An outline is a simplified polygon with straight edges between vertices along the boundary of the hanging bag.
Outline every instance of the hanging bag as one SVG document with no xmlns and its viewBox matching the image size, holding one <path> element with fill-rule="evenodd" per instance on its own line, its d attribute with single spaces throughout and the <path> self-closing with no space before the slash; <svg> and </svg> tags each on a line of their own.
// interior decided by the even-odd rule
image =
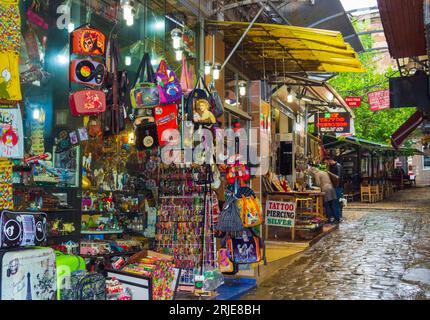
<svg viewBox="0 0 430 320">
<path fill-rule="evenodd" d="M 257 263 L 262 260 L 261 249 L 261 242 L 259 237 L 254 234 L 254 232 L 249 229 L 246 229 L 241 232 L 240 236 L 232 238 L 227 239 L 227 247 L 229 251 L 229 257 L 233 263 L 242 264 L 246 264 Z"/>
<path fill-rule="evenodd" d="M 89 56 L 103 56 L 105 53 L 105 35 L 100 31 L 87 24 L 77 28 L 71 32 L 71 53 L 74 54 Z"/>
<path fill-rule="evenodd" d="M 196 82 L 194 88 L 189 95 L 185 103 L 185 108 L 187 115 L 188 120 L 201 125 L 211 125 L 216 123 L 216 118 L 212 112 L 213 108 L 213 98 L 202 77 L 200 76 Z"/>
<path fill-rule="evenodd" d="M 131 87 L 130 94 L 131 105 L 133 108 L 137 108 L 154 107 L 160 103 L 159 96 L 159 92 L 157 86 L 155 82 L 155 77 L 154 72 L 152 66 L 150 62 L 150 58 L 149 53 L 145 53 L 139 65 L 137 72 L 136 77 Z"/>
<path fill-rule="evenodd" d="M 263 217 L 262 208 L 261 204 L 259 200 L 252 189 L 248 187 L 240 187 L 237 193 L 239 198 L 237 202 L 241 217 L 243 225 L 248 228 L 257 226 L 263 224 Z"/>
<path fill-rule="evenodd" d="M 176 131 L 178 128 L 178 124 L 177 120 L 178 114 L 178 109 L 176 104 L 171 104 L 163 106 L 158 106 L 154 108 L 154 116 L 156 125 L 158 140 L 160 146 L 164 146 L 168 141 L 166 140 L 169 135 L 170 134 L 166 134 L 165 140 L 163 137 L 163 133 L 167 130 L 171 129 Z"/>
<path fill-rule="evenodd" d="M 88 89 L 84 89 L 70 94 L 69 99 L 70 110 L 72 115 L 76 116 L 95 115 L 106 111 L 106 96 L 104 92 L 100 90 Z"/>
<path fill-rule="evenodd" d="M 243 230 L 243 224 L 240 216 L 240 212 L 237 203 L 236 199 L 232 194 L 227 200 L 224 205 L 222 210 L 218 218 L 217 231 L 222 232 L 233 232 L 231 233 L 239 232 Z"/>
<path fill-rule="evenodd" d="M 170 68 L 165 60 L 161 60 L 155 75 L 159 94 L 159 99 L 160 104 L 167 104 L 174 103 L 178 101 L 182 98 L 182 91 L 181 86 L 174 72 Z"/>
<path fill-rule="evenodd" d="M 186 59 L 183 55 L 182 62 L 182 67 L 180 80 L 181 88 L 184 94 L 188 94 L 193 90 L 194 78 L 194 69 L 192 64 L 188 64 Z"/>
<path fill-rule="evenodd" d="M 118 71 L 118 67 L 120 59 L 118 44 L 115 36 L 112 36 L 109 41 L 107 52 L 108 80 L 107 86 L 108 92 L 106 96 L 107 104 L 107 112 L 103 113 L 102 117 L 103 129 L 103 134 L 106 135 L 118 134 L 125 129 L 125 122 L 126 114 L 124 96 L 123 90 L 127 90 L 127 75 L 126 71 Z"/>
<path fill-rule="evenodd" d="M 212 111 L 215 117 L 218 118 L 224 113 L 224 109 L 222 100 L 214 85 L 212 85 L 210 86 L 212 98 Z"/>
</svg>

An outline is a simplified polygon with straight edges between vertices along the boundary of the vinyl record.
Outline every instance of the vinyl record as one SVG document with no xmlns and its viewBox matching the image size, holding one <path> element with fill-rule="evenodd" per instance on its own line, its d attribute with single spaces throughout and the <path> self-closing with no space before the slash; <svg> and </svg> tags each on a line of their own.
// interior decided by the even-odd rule
<svg viewBox="0 0 430 320">
<path fill-rule="evenodd" d="M 87 60 L 80 60 L 82 61 L 78 62 L 75 68 L 76 75 L 79 80 L 85 82 L 89 82 L 94 79 L 95 75 L 95 71 L 96 69 L 94 65 L 91 61 Z"/>
<path fill-rule="evenodd" d="M 46 240 L 46 217 L 42 216 L 35 216 L 35 236 L 36 240 L 42 242 Z"/>
<path fill-rule="evenodd" d="M 19 245 L 21 241 L 22 237 L 22 226 L 20 222 L 13 218 L 9 218 L 4 224 L 3 232 L 4 238 L 4 243 L 6 247 L 13 247 Z"/>
</svg>

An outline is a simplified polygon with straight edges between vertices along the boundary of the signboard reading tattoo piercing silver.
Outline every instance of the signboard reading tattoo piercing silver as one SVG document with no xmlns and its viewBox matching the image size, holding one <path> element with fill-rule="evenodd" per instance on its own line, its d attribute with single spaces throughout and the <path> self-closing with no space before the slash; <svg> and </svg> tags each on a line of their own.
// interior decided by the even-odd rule
<svg viewBox="0 0 430 320">
<path fill-rule="evenodd" d="M 289 228 L 294 227 L 295 223 L 296 207 L 296 202 L 284 202 L 268 200 L 266 203 L 266 218 L 265 223 L 266 225 L 282 227 L 287 227 Z"/>
</svg>

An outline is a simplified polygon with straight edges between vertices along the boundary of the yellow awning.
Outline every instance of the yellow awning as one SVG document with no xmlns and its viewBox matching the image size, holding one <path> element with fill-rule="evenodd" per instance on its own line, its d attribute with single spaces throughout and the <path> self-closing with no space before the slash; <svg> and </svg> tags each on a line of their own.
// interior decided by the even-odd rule
<svg viewBox="0 0 430 320">
<path fill-rule="evenodd" d="M 269 72 L 274 71 L 281 72 L 298 72 L 302 71 L 311 72 L 365 72 L 354 49 L 344 41 L 340 32 L 275 24 L 254 23 L 240 46 L 236 52 L 245 62 L 261 72 L 264 68 Z M 212 29 L 223 30 L 225 41 L 232 46 L 236 43 L 249 25 L 249 22 L 216 21 L 207 21 L 206 25 Z"/>
</svg>

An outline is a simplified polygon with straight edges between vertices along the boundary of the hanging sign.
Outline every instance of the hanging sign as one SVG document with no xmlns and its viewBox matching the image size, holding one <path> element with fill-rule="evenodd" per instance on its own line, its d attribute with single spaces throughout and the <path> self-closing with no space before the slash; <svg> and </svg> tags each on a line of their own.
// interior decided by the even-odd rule
<svg viewBox="0 0 430 320">
<path fill-rule="evenodd" d="M 294 227 L 295 223 L 296 207 L 296 202 L 284 202 L 268 200 L 266 203 L 266 215 L 265 224 L 268 225 L 282 227 Z"/>
<path fill-rule="evenodd" d="M 346 133 L 350 133 L 351 125 L 351 120 L 350 113 L 346 112 L 328 112 L 322 113 L 317 114 L 316 119 L 316 127 L 320 133 L 340 133 L 344 134 Z"/>
<path fill-rule="evenodd" d="M 390 93 L 388 89 L 386 90 L 380 90 L 368 93 L 368 102 L 370 106 L 370 110 L 373 111 L 378 111 L 388 109 L 390 108 Z"/>
<path fill-rule="evenodd" d="M 361 106 L 362 98 L 361 96 L 347 96 L 349 97 L 345 97 L 344 100 L 349 107 L 352 108 L 356 108 Z"/>
</svg>

